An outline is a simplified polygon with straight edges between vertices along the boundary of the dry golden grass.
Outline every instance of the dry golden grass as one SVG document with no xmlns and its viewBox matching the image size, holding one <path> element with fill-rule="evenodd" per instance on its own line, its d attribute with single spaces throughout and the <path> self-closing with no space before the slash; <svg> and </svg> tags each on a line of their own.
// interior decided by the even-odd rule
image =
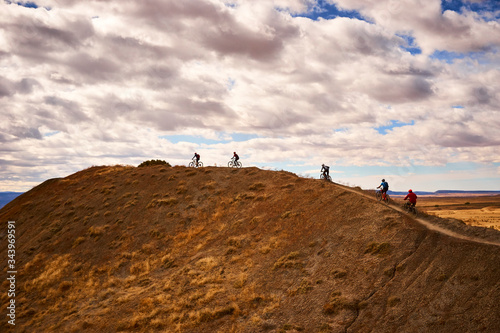
<svg viewBox="0 0 500 333">
<path fill-rule="evenodd" d="M 473 197 L 423 197 L 419 199 L 417 207 L 424 212 L 444 218 L 449 218 L 461 220 L 470 225 L 497 229 L 500 230 L 500 196 L 477 196 Z"/>
<path fill-rule="evenodd" d="M 461 291 L 469 284 L 480 286 L 486 295 L 497 295 L 485 282 L 488 272 L 477 266 L 473 277 L 457 264 L 443 265 L 444 258 L 419 262 L 419 256 L 427 258 L 429 246 L 424 255 L 412 252 L 423 231 L 410 228 L 377 203 L 373 205 L 330 184 L 313 180 L 303 180 L 289 173 L 261 171 L 254 168 L 235 170 L 216 168 L 189 170 L 183 167 L 163 168 L 96 167 L 71 176 L 43 195 L 30 197 L 15 210 L 16 216 L 5 215 L 0 217 L 22 221 L 20 228 L 24 243 L 19 255 L 23 263 L 19 286 L 22 291 L 19 324 L 19 331 L 54 332 L 296 332 L 343 331 L 352 323 L 353 331 L 364 331 L 355 325 L 370 311 L 376 317 L 385 315 L 377 310 L 401 311 L 410 303 L 409 296 L 398 291 L 398 282 L 407 285 L 406 294 L 416 285 L 446 291 L 447 283 L 458 283 L 456 271 L 460 274 Z M 470 246 L 457 263 L 472 262 L 462 258 L 473 250 Z M 427 265 L 439 265 L 443 270 L 427 269 Z M 419 269 L 429 276 L 419 281 Z M 474 295 L 466 295 L 468 300 L 480 302 Z M 405 318 L 406 313 L 395 312 L 394 316 Z M 448 253 L 446 260 L 452 255 L 443 248 L 437 253 Z M 8 299 L 4 294 L 0 299 L 3 306 Z M 483 310 L 481 319 L 492 317 Z M 411 283 L 404 279 L 405 274 L 410 275 Z M 433 252 L 439 242 L 431 243 Z M 452 304 L 453 311 L 463 310 Z M 418 248 L 425 249 L 425 239 Z"/>
</svg>

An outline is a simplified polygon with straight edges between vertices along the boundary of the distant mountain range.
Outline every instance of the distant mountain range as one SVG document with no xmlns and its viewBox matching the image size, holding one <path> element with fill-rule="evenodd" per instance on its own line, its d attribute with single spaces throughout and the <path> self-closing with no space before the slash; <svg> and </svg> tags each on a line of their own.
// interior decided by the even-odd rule
<svg viewBox="0 0 500 333">
<path fill-rule="evenodd" d="M 418 195 L 425 196 L 465 196 L 469 195 L 473 196 L 486 195 L 484 196 L 496 195 L 500 195 L 500 191 L 476 191 L 454 190 L 439 190 L 434 192 L 430 192 L 422 191 L 415 190 L 414 192 Z M 390 195 L 405 195 L 409 192 L 397 191 L 393 191 L 389 190 L 388 193 Z"/>
<path fill-rule="evenodd" d="M 24 193 L 25 192 L 0 192 L 0 209 L 6 205 L 8 203 L 14 199 L 18 196 Z"/>
</svg>

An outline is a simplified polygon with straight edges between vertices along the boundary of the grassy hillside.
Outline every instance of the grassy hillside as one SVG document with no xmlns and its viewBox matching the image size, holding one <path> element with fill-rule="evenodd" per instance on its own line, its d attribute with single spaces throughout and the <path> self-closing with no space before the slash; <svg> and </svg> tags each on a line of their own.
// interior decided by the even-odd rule
<svg viewBox="0 0 500 333">
<path fill-rule="evenodd" d="M 459 240 L 428 230 L 408 217 L 383 205 L 331 183 L 301 178 L 287 172 L 264 171 L 256 168 L 233 169 L 223 168 L 190 169 L 182 167 L 153 166 L 140 168 L 115 166 L 90 168 L 65 178 L 50 180 L 19 197 L 0 210 L 1 253 L 6 254 L 6 220 L 16 220 L 18 282 L 16 332 L 153 332 L 498 332 L 500 288 L 500 247 Z M 3 310 L 7 307 L 8 296 L 2 291 L 0 301 Z M 6 331 L 13 331 L 4 319 L 1 324 Z M 0 267 L 6 272 L 6 260 L 2 260 Z M 9 289 L 4 279 L 3 290 Z"/>
</svg>

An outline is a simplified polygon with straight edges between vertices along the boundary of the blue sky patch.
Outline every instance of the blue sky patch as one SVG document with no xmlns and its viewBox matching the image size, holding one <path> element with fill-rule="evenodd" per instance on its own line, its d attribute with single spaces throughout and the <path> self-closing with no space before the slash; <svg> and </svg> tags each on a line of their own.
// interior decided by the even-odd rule
<svg viewBox="0 0 500 333">
<path fill-rule="evenodd" d="M 338 8 L 335 4 L 330 4 L 324 0 L 320 0 L 313 6 L 308 8 L 308 10 L 306 13 L 294 14 L 291 16 L 296 17 L 304 17 L 309 18 L 313 20 L 319 20 L 320 18 L 329 20 L 339 17 L 344 17 L 366 21 L 371 23 L 357 11 L 353 10 L 343 10 Z"/>
<path fill-rule="evenodd" d="M 500 5 L 498 0 L 485 0 L 478 2 L 472 2 L 461 0 L 441 0 L 442 13 L 447 10 L 454 11 L 462 14 L 464 10 L 472 11 L 480 14 L 487 12 L 491 13 L 500 10 Z M 496 16 L 497 20 L 500 16 L 500 12 Z"/>
<path fill-rule="evenodd" d="M 226 88 L 229 90 L 227 91 L 231 91 L 234 87 L 236 83 L 236 80 L 231 78 L 228 78 L 227 82 L 226 83 Z"/>
<path fill-rule="evenodd" d="M 46 137 L 54 136 L 55 135 L 61 132 L 59 131 L 52 131 L 54 132 L 49 132 L 44 134 L 43 136 Z"/>
<path fill-rule="evenodd" d="M 430 57 L 431 59 L 435 59 L 439 60 L 444 61 L 449 64 L 451 64 L 457 59 L 464 59 L 466 55 L 462 53 L 451 52 L 443 50 L 436 50 Z"/>
<path fill-rule="evenodd" d="M 36 3 L 28 1 L 29 2 L 16 2 L 6 1 L 8 4 L 15 3 L 20 6 L 28 8 L 38 8 L 38 5 Z"/>
<path fill-rule="evenodd" d="M 463 53 L 453 52 L 442 50 L 436 50 L 432 55 L 431 53 L 430 58 L 438 60 L 443 61 L 449 64 L 453 64 L 455 60 L 460 59 L 464 59 L 468 58 L 473 60 L 482 65 L 486 65 L 492 62 L 487 56 L 487 52 L 492 53 L 496 53 L 495 50 L 486 50 L 475 52 L 471 52 Z"/>
<path fill-rule="evenodd" d="M 415 124 L 416 123 L 412 120 L 411 122 L 407 123 L 401 122 L 397 120 L 391 120 L 389 125 L 382 126 L 375 128 L 380 134 L 384 135 L 388 134 L 387 131 L 391 130 L 394 128 L 399 127 L 410 126 Z"/>
<path fill-rule="evenodd" d="M 413 55 L 417 54 L 421 54 L 422 52 L 421 48 L 415 43 L 415 39 L 413 36 L 407 35 L 396 35 L 402 38 L 406 41 L 406 45 L 399 46 L 402 48 L 402 49 L 412 54 Z"/>
</svg>

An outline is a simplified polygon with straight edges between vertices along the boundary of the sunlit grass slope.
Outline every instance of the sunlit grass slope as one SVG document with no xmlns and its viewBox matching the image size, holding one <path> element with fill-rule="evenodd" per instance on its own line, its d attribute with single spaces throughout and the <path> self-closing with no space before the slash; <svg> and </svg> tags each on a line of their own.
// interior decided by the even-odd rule
<svg viewBox="0 0 500 333">
<path fill-rule="evenodd" d="M 0 209 L 2 254 L 6 253 L 6 221 L 15 220 L 17 224 L 18 306 L 16 332 L 395 332 L 465 332 L 470 331 L 493 332 L 498 328 L 500 289 L 500 251 L 498 247 L 460 241 L 426 230 L 407 217 L 383 205 L 329 183 L 298 177 L 291 173 L 248 168 L 238 169 L 153 166 L 141 167 L 91 167 L 66 178 L 49 180 Z M 8 299 L 6 292 L 1 292 L 0 303 L 5 310 Z M 3 320 L 3 331 L 15 331 Z M 6 259 L 0 266 L 6 272 Z M 1 288 L 8 289 L 5 281 Z"/>
</svg>

